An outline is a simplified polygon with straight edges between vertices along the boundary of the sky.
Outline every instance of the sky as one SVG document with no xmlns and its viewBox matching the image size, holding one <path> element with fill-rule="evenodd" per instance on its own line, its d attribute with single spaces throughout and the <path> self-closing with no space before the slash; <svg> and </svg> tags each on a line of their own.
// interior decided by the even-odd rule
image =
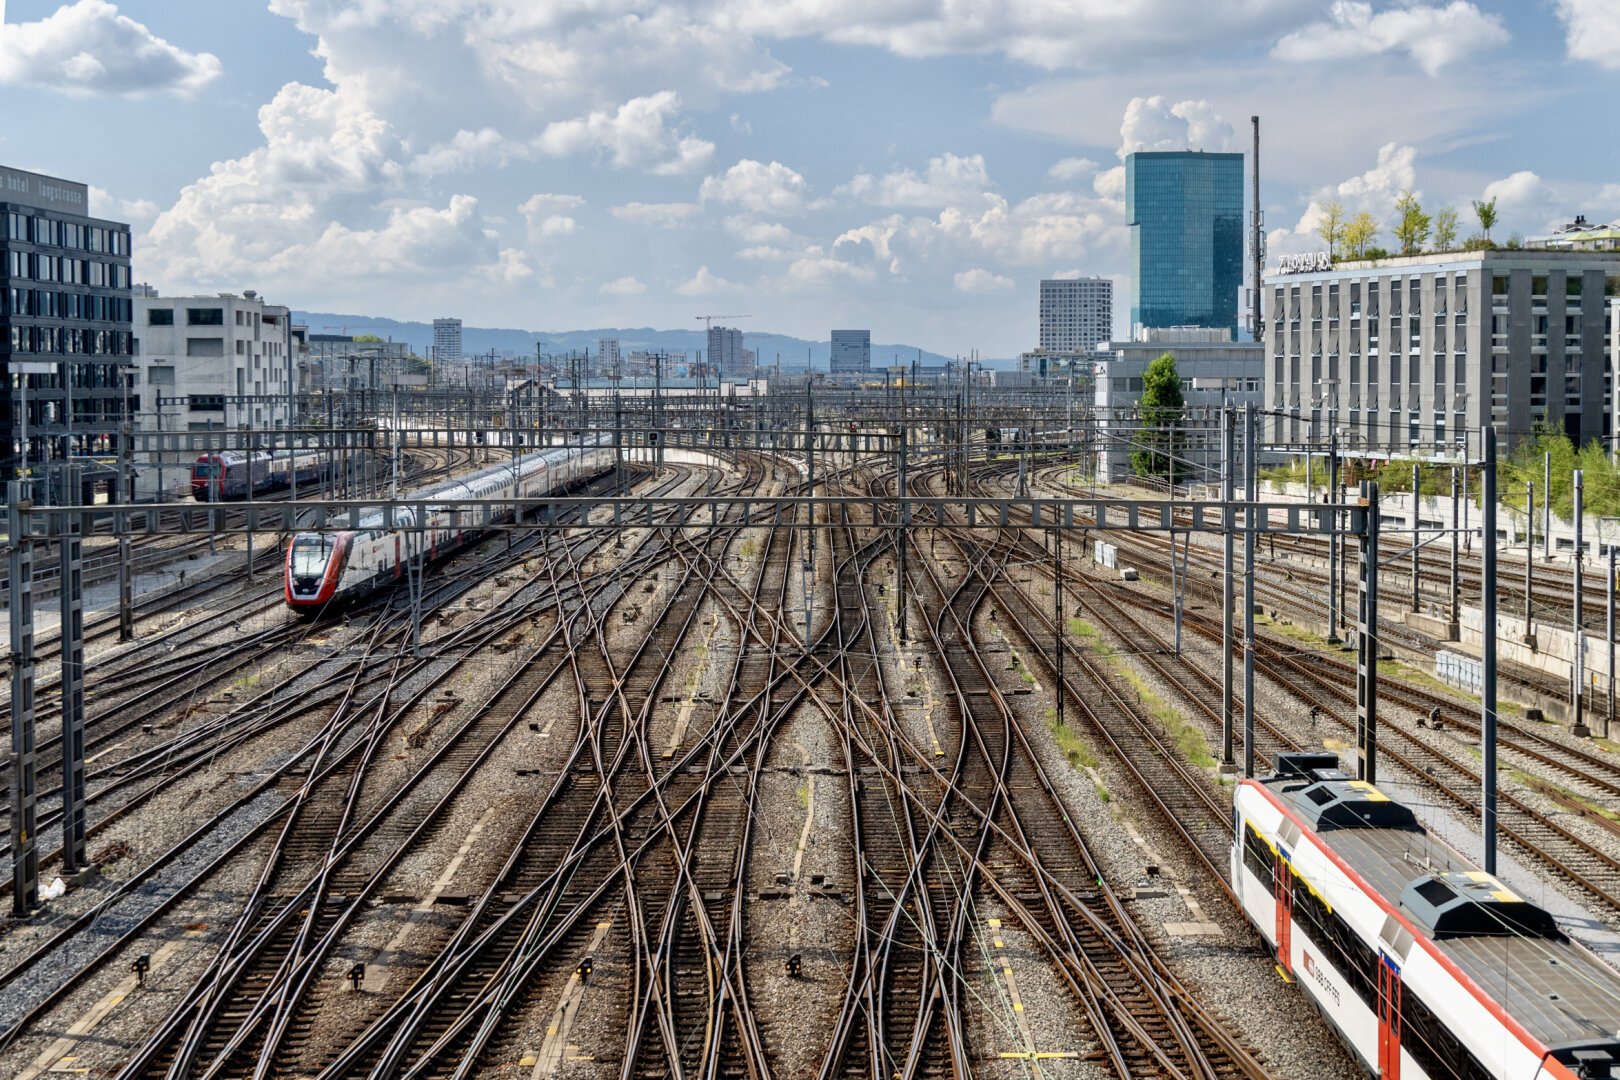
<svg viewBox="0 0 1620 1080">
<path fill-rule="evenodd" d="M 741 327 L 820 339 L 837 326 L 954 355 L 1012 356 L 1035 345 L 1039 279 L 1092 273 L 1116 279 L 1116 323 L 1122 333 L 1128 258 L 1122 156 L 1133 149 L 1247 150 L 1251 114 L 1262 117 L 1262 204 L 1270 256 L 1321 248 L 1312 228 L 1329 199 L 1385 221 L 1400 190 L 1416 191 L 1427 210 L 1458 207 L 1467 234 L 1473 198 L 1498 199 L 1497 237 L 1540 232 L 1575 215 L 1620 220 L 1620 151 L 1613 111 L 1620 94 L 1620 0 L 267 0 L 0 0 L 0 163 L 92 184 L 91 213 L 133 224 L 135 276 L 170 294 L 251 289 L 297 308 L 547 330 L 608 326 L 697 327 L 696 315 L 721 313 Z"/>
</svg>

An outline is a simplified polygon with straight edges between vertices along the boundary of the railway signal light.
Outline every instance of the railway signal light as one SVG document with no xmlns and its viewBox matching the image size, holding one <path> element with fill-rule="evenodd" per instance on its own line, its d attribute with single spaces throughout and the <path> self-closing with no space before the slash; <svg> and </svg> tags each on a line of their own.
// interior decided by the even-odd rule
<svg viewBox="0 0 1620 1080">
<path fill-rule="evenodd" d="M 785 972 L 789 978 L 796 979 L 800 977 L 802 965 L 801 955 L 797 952 L 788 957 L 785 963 Z"/>
<path fill-rule="evenodd" d="M 582 982 L 589 978 L 594 968 L 594 961 L 592 955 L 585 955 L 576 968 L 576 973 Z"/>
<path fill-rule="evenodd" d="M 351 985 L 352 991 L 359 991 L 366 975 L 366 968 L 364 962 L 356 962 L 351 967 L 347 973 L 347 978 Z"/>
<path fill-rule="evenodd" d="M 138 985 L 144 986 L 145 977 L 150 972 L 150 953 L 142 953 L 136 957 L 130 966 L 130 970 L 137 976 Z"/>
</svg>

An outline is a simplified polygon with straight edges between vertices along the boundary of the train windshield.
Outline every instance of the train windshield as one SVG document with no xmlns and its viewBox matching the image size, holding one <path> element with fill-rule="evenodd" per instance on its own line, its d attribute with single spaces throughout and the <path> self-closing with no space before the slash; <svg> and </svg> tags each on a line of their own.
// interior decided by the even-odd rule
<svg viewBox="0 0 1620 1080">
<path fill-rule="evenodd" d="M 334 539 L 321 534 L 308 534 L 295 537 L 291 557 L 291 571 L 295 578 L 310 578 L 319 577 L 324 574 L 327 564 L 336 545 Z"/>
<path fill-rule="evenodd" d="M 210 462 L 200 462 L 194 465 L 194 477 L 199 478 L 209 478 L 217 475 L 217 466 Z"/>
</svg>

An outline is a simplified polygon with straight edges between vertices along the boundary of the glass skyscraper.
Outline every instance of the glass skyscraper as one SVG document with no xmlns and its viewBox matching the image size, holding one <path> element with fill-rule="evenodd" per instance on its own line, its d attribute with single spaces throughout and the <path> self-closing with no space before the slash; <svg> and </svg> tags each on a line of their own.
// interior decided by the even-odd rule
<svg viewBox="0 0 1620 1080">
<path fill-rule="evenodd" d="M 1244 156 L 1240 153 L 1178 152 L 1137 152 L 1126 156 L 1126 210 L 1131 239 L 1130 327 L 1195 326 L 1230 329 L 1235 339 L 1238 326 L 1238 297 L 1243 282 Z"/>
</svg>

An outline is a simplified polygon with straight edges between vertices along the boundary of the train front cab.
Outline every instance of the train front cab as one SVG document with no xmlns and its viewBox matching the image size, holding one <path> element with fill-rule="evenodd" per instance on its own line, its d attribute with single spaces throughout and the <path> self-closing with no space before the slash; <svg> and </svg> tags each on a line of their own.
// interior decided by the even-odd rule
<svg viewBox="0 0 1620 1080">
<path fill-rule="evenodd" d="M 193 498 L 198 501 L 217 501 L 220 496 L 220 489 L 223 478 L 223 466 L 218 455 L 200 455 L 193 464 L 191 476 L 191 488 Z"/>
</svg>

